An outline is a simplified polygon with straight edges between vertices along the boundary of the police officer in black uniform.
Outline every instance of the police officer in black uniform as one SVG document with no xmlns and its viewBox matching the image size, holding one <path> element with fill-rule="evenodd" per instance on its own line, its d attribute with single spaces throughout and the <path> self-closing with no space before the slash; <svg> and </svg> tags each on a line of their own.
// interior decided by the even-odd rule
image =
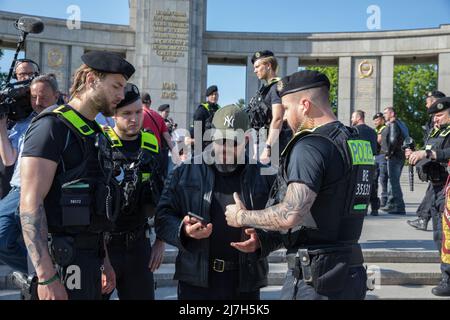
<svg viewBox="0 0 450 320">
<path fill-rule="evenodd" d="M 228 224 L 232 226 L 250 226 L 271 231 L 280 231 L 286 248 L 289 271 L 282 293 L 282 299 L 365 299 L 367 275 L 363 265 L 362 251 L 358 243 L 368 205 L 374 168 L 374 160 L 370 142 L 361 140 L 356 130 L 345 126 L 336 119 L 329 102 L 330 81 L 324 74 L 314 71 L 301 71 L 285 78 L 279 83 L 278 88 L 283 104 L 287 111 L 287 118 L 290 126 L 296 133 L 283 153 L 280 171 L 266 210 L 248 211 L 239 200 L 233 205 L 228 206 L 226 213 Z M 277 248 L 277 241 L 269 240 L 260 232 L 261 247 Z"/>
<path fill-rule="evenodd" d="M 215 113 L 220 107 L 218 104 L 219 97 L 219 93 L 217 85 L 213 85 L 208 87 L 205 94 L 206 98 L 206 101 L 198 106 L 194 114 L 193 120 L 194 120 L 192 136 L 198 141 L 203 141 L 204 135 L 206 131 L 212 129 L 212 121 Z M 201 134 L 202 134 L 201 138 L 195 135 L 195 126 L 196 122 L 201 122 Z M 203 147 L 204 147 L 210 142 L 203 142 Z"/>
<path fill-rule="evenodd" d="M 450 98 L 440 98 L 428 108 L 428 114 L 434 115 L 434 121 L 438 130 L 431 134 L 428 140 L 424 150 L 413 152 L 409 150 L 405 153 L 411 165 L 415 165 L 420 179 L 424 181 L 430 182 L 430 188 L 432 192 L 430 195 L 430 207 L 433 225 L 433 236 L 437 249 L 441 252 L 443 237 L 442 215 L 445 207 L 445 195 L 443 191 L 445 185 L 448 177 L 447 167 L 447 163 L 450 158 Z M 441 265 L 442 279 L 439 285 L 432 289 L 432 293 L 437 296 L 450 296 L 450 265 L 442 256 L 446 253 L 441 253 Z"/>
<path fill-rule="evenodd" d="M 419 230 L 427 231 L 428 224 L 431 219 L 431 200 L 433 192 L 433 188 L 430 184 L 421 203 L 418 208 L 416 212 L 418 218 L 414 220 L 408 220 L 407 223 L 411 226 Z M 439 129 L 434 126 L 433 116 L 430 116 L 427 124 L 423 126 L 424 134 L 424 145 L 427 145 L 429 139 L 433 139 Z M 428 92 L 426 99 L 426 108 L 429 109 L 434 102 L 441 98 L 445 97 L 445 94 L 439 91 L 435 90 L 435 91 Z"/>
<path fill-rule="evenodd" d="M 76 71 L 69 104 L 48 109 L 34 119 L 25 138 L 21 170 L 22 185 L 20 212 L 24 239 L 38 278 L 38 295 L 41 300 L 78 299 L 102 299 L 102 293 L 111 292 L 115 286 L 115 274 L 105 254 L 104 237 L 103 232 L 111 228 L 111 223 L 117 216 L 117 209 L 113 207 L 114 186 L 109 183 L 111 174 L 104 175 L 100 167 L 97 144 L 98 136 L 104 133 L 94 119 L 100 111 L 106 116 L 112 116 L 116 107 L 124 97 L 124 89 L 127 81 L 135 72 L 134 67 L 120 56 L 114 53 L 92 51 L 82 56 L 83 65 Z"/>
<path fill-rule="evenodd" d="M 265 82 L 251 100 L 246 108 L 246 110 L 249 115 L 251 123 L 251 127 L 261 134 L 260 130 L 264 129 L 268 131 L 267 139 L 265 142 L 264 149 L 260 157 L 261 163 L 268 163 L 272 154 L 272 148 L 277 144 L 278 153 L 282 151 L 292 136 L 292 132 L 287 124 L 284 120 L 284 109 L 279 95 L 276 89 L 276 85 L 280 79 L 277 75 L 278 66 L 278 62 L 273 52 L 267 50 L 255 52 L 251 60 L 254 66 L 254 71 L 258 79 Z M 259 136 L 256 140 L 258 144 L 262 143 Z"/>
<path fill-rule="evenodd" d="M 153 133 L 141 131 L 143 119 L 142 104 L 138 88 L 133 84 L 129 83 L 125 90 L 125 99 L 117 105 L 114 118 L 116 127 L 103 127 L 108 139 L 101 137 L 100 146 L 106 169 L 113 172 L 114 182 L 118 184 L 120 192 L 118 196 L 120 200 L 120 214 L 114 225 L 114 229 L 105 237 L 111 263 L 115 272 L 119 300 L 154 300 L 154 288 L 153 273 L 161 264 L 164 252 L 164 242 L 156 238 L 153 251 L 149 239 L 150 234 L 149 230 L 148 219 L 152 216 L 162 190 L 163 182 L 158 160 L 159 147 L 157 138 Z M 107 167 L 112 164 L 112 168 Z"/>
</svg>

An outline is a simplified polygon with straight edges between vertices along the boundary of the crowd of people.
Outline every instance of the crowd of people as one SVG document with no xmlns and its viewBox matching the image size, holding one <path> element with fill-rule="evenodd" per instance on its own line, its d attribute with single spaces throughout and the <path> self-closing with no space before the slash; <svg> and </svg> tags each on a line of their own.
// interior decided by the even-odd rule
<svg viewBox="0 0 450 320">
<path fill-rule="evenodd" d="M 183 300 L 259 300 L 261 288 L 268 285 L 268 254 L 283 247 L 287 249 L 288 270 L 281 299 L 364 299 L 367 291 L 367 277 L 361 248 L 358 242 L 370 203 L 372 217 L 384 213 L 406 215 L 400 179 L 405 160 L 421 169 L 422 180 L 430 182 L 427 194 L 417 212 L 419 219 L 409 222 L 414 228 L 425 229 L 432 217 L 436 243 L 442 254 L 442 281 L 432 292 L 437 295 L 450 295 L 449 245 L 445 242 L 444 189 L 447 176 L 446 163 L 450 156 L 447 142 L 450 120 L 450 100 L 436 90 L 427 97 L 428 114 L 433 115 L 427 127 L 424 151 L 415 151 L 408 147 L 409 130 L 391 105 L 373 116 L 374 129 L 366 125 L 366 112 L 358 110 L 353 113 L 350 128 L 339 122 L 330 105 L 330 80 L 318 71 L 299 71 L 282 79 L 277 76 L 278 63 L 273 51 L 263 50 L 253 54 L 254 73 L 264 84 L 244 109 L 236 105 L 219 106 L 219 88 L 211 85 L 205 92 L 206 100 L 195 109 L 191 128 L 183 130 L 170 118 L 171 106 L 165 103 L 153 110 L 151 96 L 129 81 L 135 71 L 134 67 L 120 56 L 109 52 L 91 51 L 81 57 L 83 63 L 74 74 L 68 99 L 62 99 L 55 76 L 51 74 L 40 74 L 39 66 L 31 60 L 19 60 L 14 67 L 17 81 L 30 79 L 31 113 L 25 118 L 14 122 L 6 116 L 0 119 L 0 154 L 4 167 L 0 205 L 0 261 L 21 273 L 35 275 L 34 299 L 109 299 L 115 288 L 121 300 L 155 299 L 154 273 L 163 261 L 166 243 L 178 248 L 174 277 L 178 282 L 178 299 Z M 279 174 L 268 170 L 276 166 Z M 150 241 L 154 229 L 156 239 Z"/>
</svg>

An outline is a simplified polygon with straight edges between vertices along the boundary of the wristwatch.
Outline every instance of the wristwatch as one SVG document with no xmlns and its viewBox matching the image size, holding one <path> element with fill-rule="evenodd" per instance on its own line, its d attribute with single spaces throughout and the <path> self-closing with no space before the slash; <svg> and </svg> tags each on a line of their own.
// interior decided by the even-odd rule
<svg viewBox="0 0 450 320">
<path fill-rule="evenodd" d="M 432 151 L 430 150 L 426 150 L 426 157 L 427 159 L 431 159 L 432 155 Z"/>
</svg>

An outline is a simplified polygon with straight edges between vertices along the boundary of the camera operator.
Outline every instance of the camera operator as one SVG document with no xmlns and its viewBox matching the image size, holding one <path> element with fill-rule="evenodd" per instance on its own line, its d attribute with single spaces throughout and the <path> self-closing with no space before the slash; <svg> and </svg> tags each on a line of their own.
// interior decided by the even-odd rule
<svg viewBox="0 0 450 320">
<path fill-rule="evenodd" d="M 430 207 L 434 231 L 433 236 L 437 248 L 441 253 L 442 242 L 443 238 L 448 239 L 450 235 L 448 234 L 443 235 L 442 215 L 445 207 L 445 195 L 443 191 L 445 185 L 448 177 L 447 169 L 447 163 L 450 158 L 450 98 L 441 98 L 431 105 L 428 110 L 428 114 L 434 115 L 434 124 L 440 128 L 437 132 L 429 137 L 425 150 L 413 152 L 407 148 L 405 154 L 411 165 L 415 165 L 418 173 L 421 180 L 430 182 L 431 191 L 430 198 L 431 203 Z M 441 257 L 441 268 L 442 278 L 440 284 L 436 287 L 432 289 L 432 293 L 437 296 L 450 296 L 450 264 L 444 262 L 449 260 L 449 255 L 447 250 L 442 250 Z"/>
<path fill-rule="evenodd" d="M 9 136 L 7 133 L 7 117 L 0 119 L 0 152 L 2 159 L 7 166 L 11 166 L 15 164 L 13 176 L 10 182 L 11 189 L 5 198 L 0 201 L 0 260 L 14 269 L 26 273 L 27 269 L 26 249 L 22 241 L 21 236 L 20 219 L 18 215 L 18 211 L 20 195 L 20 155 L 22 151 L 25 134 L 33 118 L 46 108 L 55 104 L 59 94 L 57 81 L 53 75 L 44 75 L 38 77 L 33 80 L 30 87 L 31 95 L 31 105 L 34 111 L 25 119 L 17 122 L 12 129 Z"/>
<path fill-rule="evenodd" d="M 0 163 L 0 188 L 1 186 L 0 195 L 1 199 L 7 195 L 10 189 L 10 181 L 14 170 L 15 156 L 13 160 L 11 160 L 11 155 L 7 155 L 8 159 L 5 159 L 2 146 L 5 145 L 4 140 L 8 140 L 7 133 L 5 135 L 4 127 L 3 123 L 7 121 L 3 119 L 2 120 L 0 132 L 1 136 L 0 139 L 2 140 L 0 148 L 0 155 L 2 160 Z M 38 76 L 40 71 L 39 66 L 33 61 L 29 59 L 20 59 L 16 62 L 14 70 L 13 78 L 18 82 L 26 81 L 33 77 Z M 13 135 L 14 131 L 10 134 Z M 11 121 L 9 123 L 11 126 Z"/>
</svg>

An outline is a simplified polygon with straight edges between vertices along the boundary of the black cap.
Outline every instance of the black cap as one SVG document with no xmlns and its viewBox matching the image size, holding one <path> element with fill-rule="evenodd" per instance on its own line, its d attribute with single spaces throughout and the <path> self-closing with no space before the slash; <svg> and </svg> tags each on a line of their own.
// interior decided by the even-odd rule
<svg viewBox="0 0 450 320">
<path fill-rule="evenodd" d="M 383 113 L 379 112 L 377 113 L 373 116 L 373 120 L 380 118 L 384 118 L 384 117 Z"/>
<path fill-rule="evenodd" d="M 110 52 L 102 51 L 90 51 L 82 56 L 81 59 L 85 64 L 95 70 L 106 73 L 121 74 L 127 79 L 131 78 L 131 77 L 135 72 L 135 68 L 128 62 L 118 54 Z"/>
<path fill-rule="evenodd" d="M 300 71 L 293 74 L 284 78 L 278 82 L 277 89 L 279 93 L 280 97 L 282 97 L 285 95 L 309 89 L 314 88 L 325 86 L 330 90 L 330 81 L 326 75 L 317 71 L 307 70 L 303 70 L 305 71 Z"/>
<path fill-rule="evenodd" d="M 446 98 L 441 98 L 434 102 L 429 108 L 427 112 L 429 114 L 434 114 L 442 111 L 446 109 L 450 108 L 450 97 L 444 97 Z"/>
<path fill-rule="evenodd" d="M 205 94 L 206 96 L 207 97 L 214 93 L 214 92 L 218 92 L 218 87 L 215 85 L 211 85 L 213 86 L 208 87 Z"/>
<path fill-rule="evenodd" d="M 252 61 L 252 65 L 253 64 L 258 60 L 262 58 L 271 57 L 275 56 L 274 55 L 274 53 L 268 50 L 262 50 L 264 51 L 259 51 L 254 54 L 251 61 Z"/>
<path fill-rule="evenodd" d="M 116 109 L 118 109 L 122 107 L 124 107 L 133 103 L 140 99 L 140 95 L 139 90 L 137 86 L 131 83 L 128 83 L 125 88 L 125 98 L 117 105 Z"/>
<path fill-rule="evenodd" d="M 151 101 L 151 97 L 149 93 L 144 93 L 142 97 L 142 102 L 146 104 L 150 104 L 152 100 Z"/>
<path fill-rule="evenodd" d="M 435 90 L 427 93 L 427 98 L 431 97 L 439 99 L 442 98 L 446 97 L 446 95 L 444 93 L 440 91 Z"/>
<path fill-rule="evenodd" d="M 170 105 L 168 104 L 164 104 L 160 106 L 159 105 L 158 111 L 161 112 L 166 111 L 164 110 L 170 109 Z"/>
</svg>

